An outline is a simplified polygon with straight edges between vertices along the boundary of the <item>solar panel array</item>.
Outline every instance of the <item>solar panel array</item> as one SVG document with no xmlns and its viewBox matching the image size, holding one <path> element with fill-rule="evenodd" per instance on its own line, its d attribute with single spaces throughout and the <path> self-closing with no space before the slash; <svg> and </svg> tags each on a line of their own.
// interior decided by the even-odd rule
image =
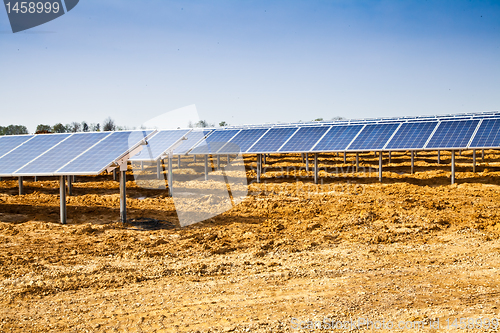
<svg viewBox="0 0 500 333">
<path fill-rule="evenodd" d="M 172 148 L 174 155 L 254 153 L 283 153 L 365 151 L 410 150 L 436 150 L 500 148 L 500 114 L 484 113 L 445 118 L 425 117 L 395 121 L 380 119 L 376 122 L 360 121 L 356 123 L 310 124 L 299 126 L 241 128 L 192 130 L 188 129 L 152 131 L 135 131 L 4 136 L 0 137 L 0 176 L 99 174 L 129 153 L 131 149 L 138 147 L 145 139 L 150 140 L 144 150 L 130 160 L 157 160 Z"/>
</svg>

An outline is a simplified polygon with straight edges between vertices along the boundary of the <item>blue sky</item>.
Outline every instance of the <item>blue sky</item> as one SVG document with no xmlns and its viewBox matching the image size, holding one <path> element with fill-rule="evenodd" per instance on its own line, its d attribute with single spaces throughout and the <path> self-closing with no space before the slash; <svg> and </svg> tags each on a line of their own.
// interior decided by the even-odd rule
<svg viewBox="0 0 500 333">
<path fill-rule="evenodd" d="M 55 20 L 24 32 L 12 34 L 5 10 L 0 10 L 0 75 L 1 125 L 24 124 L 33 132 L 37 124 L 76 121 L 101 122 L 110 115 L 118 124 L 133 127 L 163 113 L 195 103 L 201 118 L 216 123 L 223 120 L 235 125 L 252 123 L 306 121 L 320 117 L 327 119 L 337 116 L 352 118 L 470 112 L 500 109 L 500 1 L 170 1 L 82 0 L 72 11 Z"/>
</svg>

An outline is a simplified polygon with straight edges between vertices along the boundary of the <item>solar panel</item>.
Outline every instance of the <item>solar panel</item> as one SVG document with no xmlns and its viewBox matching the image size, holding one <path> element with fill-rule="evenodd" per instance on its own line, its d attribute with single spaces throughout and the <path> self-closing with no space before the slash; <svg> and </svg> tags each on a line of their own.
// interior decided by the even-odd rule
<svg viewBox="0 0 500 333">
<path fill-rule="evenodd" d="M 311 151 L 320 152 L 338 151 L 342 151 L 346 149 L 349 144 L 360 131 L 363 127 L 363 125 L 343 125 L 341 126 L 332 126 L 330 130 L 326 134 L 317 145 L 312 148 Z"/>
<path fill-rule="evenodd" d="M 365 126 L 365 127 L 351 144 L 348 148 L 348 150 L 362 151 L 366 151 L 381 150 L 385 145 L 399 125 L 400 124 L 369 124 Z"/>
<path fill-rule="evenodd" d="M 174 155 L 180 155 L 185 154 L 202 139 L 213 131 L 214 130 L 194 130 L 187 134 L 187 140 L 185 140 L 175 149 L 174 150 Z"/>
<path fill-rule="evenodd" d="M 278 152 L 309 152 L 311 149 L 331 127 L 323 126 L 321 127 L 303 127 L 298 130 L 291 138 Z"/>
<path fill-rule="evenodd" d="M 484 119 L 481 124 L 469 147 L 470 148 L 496 148 L 500 147 L 500 119 Z"/>
<path fill-rule="evenodd" d="M 198 144 L 189 154 L 214 154 L 228 142 L 233 137 L 241 130 L 235 129 L 233 130 L 216 130 L 210 134 L 207 138 Z"/>
<path fill-rule="evenodd" d="M 30 140 L 19 146 L 15 149 L 4 155 L 0 159 L 0 171 L 2 175 L 10 175 L 52 147 L 70 136 L 72 134 L 40 134 L 42 135 L 37 135 Z"/>
<path fill-rule="evenodd" d="M 438 123 L 437 120 L 433 122 L 417 122 L 403 123 L 399 129 L 391 140 L 385 148 L 389 150 L 392 149 L 394 150 L 399 149 L 422 149 Z"/>
<path fill-rule="evenodd" d="M 280 147 L 297 131 L 297 128 L 271 128 L 268 132 L 247 151 L 247 153 L 270 153 L 277 152 Z"/>
<path fill-rule="evenodd" d="M 107 136 L 111 134 L 110 132 L 101 132 L 97 133 L 76 133 L 36 158 L 20 169 L 15 172 L 15 175 L 23 176 L 24 175 L 51 175 L 57 171 L 60 168 Z"/>
<path fill-rule="evenodd" d="M 248 150 L 254 142 L 255 143 L 269 128 L 260 128 L 258 129 L 246 129 L 239 132 L 236 136 L 231 139 L 230 143 L 221 148 L 218 152 L 220 154 L 239 154 L 240 152 L 244 152 Z"/>
<path fill-rule="evenodd" d="M 134 156 L 129 160 L 133 161 L 155 161 L 161 158 L 162 154 L 166 152 L 170 148 L 185 136 L 190 131 L 185 129 L 180 130 L 164 130 L 160 131 L 148 140 L 148 144 L 144 146 L 142 151 L 138 154 Z"/>
<path fill-rule="evenodd" d="M 0 157 L 1 157 L 10 151 L 33 137 L 32 135 L 14 135 L 10 136 L 1 136 L 0 139 Z"/>
<path fill-rule="evenodd" d="M 458 120 L 456 121 L 442 121 L 425 148 L 444 149 L 455 149 L 466 148 L 480 120 L 468 120 L 462 121 Z"/>
<path fill-rule="evenodd" d="M 145 138 L 153 132 L 151 131 L 125 131 L 121 132 L 114 132 L 110 135 L 82 154 L 63 167 L 57 170 L 56 174 L 63 175 L 70 175 L 85 174 L 87 175 L 98 174 L 105 170 L 111 163 L 125 155 L 129 150 L 138 145 Z"/>
</svg>

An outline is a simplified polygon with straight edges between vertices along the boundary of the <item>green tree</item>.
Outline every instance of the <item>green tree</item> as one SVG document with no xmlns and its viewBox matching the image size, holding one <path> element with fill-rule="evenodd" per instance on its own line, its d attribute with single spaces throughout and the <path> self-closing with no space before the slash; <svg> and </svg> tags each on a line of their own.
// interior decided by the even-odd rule
<svg viewBox="0 0 500 333">
<path fill-rule="evenodd" d="M 29 133 L 26 127 L 27 126 L 19 125 L 11 125 L 4 127 L 0 127 L 0 135 L 16 135 L 27 134 Z"/>
<path fill-rule="evenodd" d="M 82 131 L 84 132 L 88 132 L 89 130 L 89 126 L 86 121 L 83 121 L 81 124 Z"/>
<path fill-rule="evenodd" d="M 321 118 L 317 118 L 312 121 L 322 121 L 325 119 Z"/>
<path fill-rule="evenodd" d="M 66 133 L 67 131 L 67 130 L 66 126 L 61 123 L 56 123 L 52 128 L 52 132 L 55 133 Z"/>
<path fill-rule="evenodd" d="M 221 127 L 229 126 L 229 124 L 225 121 L 221 121 L 219 124 L 220 128 Z"/>
<path fill-rule="evenodd" d="M 45 133 L 51 133 L 52 129 L 51 125 L 39 124 L 36 129 L 36 134 Z"/>
</svg>

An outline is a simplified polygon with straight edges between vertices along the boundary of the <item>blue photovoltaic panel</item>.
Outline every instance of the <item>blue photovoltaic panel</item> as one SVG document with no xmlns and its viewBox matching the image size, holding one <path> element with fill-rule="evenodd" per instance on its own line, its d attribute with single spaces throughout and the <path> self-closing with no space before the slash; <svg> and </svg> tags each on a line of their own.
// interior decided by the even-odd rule
<svg viewBox="0 0 500 333">
<path fill-rule="evenodd" d="M 76 133 L 34 160 L 16 172 L 15 175 L 50 175 L 56 172 L 60 168 L 107 136 L 110 135 L 110 132 L 100 132 L 98 133 Z"/>
<path fill-rule="evenodd" d="M 4 136 L 0 137 L 0 157 L 4 155 L 21 144 L 25 142 L 33 137 L 32 135 L 16 135 L 14 136 Z"/>
<path fill-rule="evenodd" d="M 484 119 L 473 140 L 469 148 L 487 148 L 496 147 L 494 148 L 500 147 L 500 119 Z"/>
<path fill-rule="evenodd" d="M 199 154 L 214 154 L 221 148 L 234 136 L 240 131 L 238 128 L 234 130 L 216 130 L 209 135 L 206 139 L 201 142 L 189 153 L 190 155 Z"/>
<path fill-rule="evenodd" d="M 261 128 L 257 129 L 245 129 L 240 132 L 233 138 L 231 140 L 228 144 L 221 148 L 218 152 L 220 154 L 237 154 L 245 152 L 253 144 L 269 129 L 266 128 Z"/>
<path fill-rule="evenodd" d="M 141 152 L 130 159 L 132 161 L 141 161 L 139 160 L 148 161 L 155 161 L 159 159 L 163 153 L 184 137 L 190 130 L 164 130 L 160 131 L 148 140 L 148 145 L 144 146 Z"/>
<path fill-rule="evenodd" d="M 131 148 L 135 146 L 151 133 L 151 131 L 125 131 L 123 132 L 114 132 L 87 151 L 79 156 L 68 164 L 57 171 L 56 174 L 66 175 L 77 174 L 98 174 L 103 171 L 113 162 L 128 152 Z"/>
<path fill-rule="evenodd" d="M 433 122 L 417 122 L 403 123 L 397 132 L 386 147 L 386 149 L 422 149 L 432 133 L 438 123 L 437 121 Z"/>
<path fill-rule="evenodd" d="M 442 121 L 439 126 L 426 147 L 426 148 L 445 149 L 458 148 L 456 149 L 467 148 L 468 143 L 480 120 L 469 120 L 467 121 Z"/>
<path fill-rule="evenodd" d="M 182 141 L 182 145 L 181 143 L 174 151 L 174 155 L 180 155 L 184 154 L 206 136 L 210 133 L 211 133 L 212 130 L 194 130 L 187 134 L 187 140 Z"/>
<path fill-rule="evenodd" d="M 0 173 L 6 175 L 11 174 L 25 165 L 46 151 L 71 135 L 72 134 L 39 134 L 14 150 L 0 158 Z"/>
<path fill-rule="evenodd" d="M 312 150 L 317 152 L 342 151 L 346 149 L 346 148 L 363 127 L 362 125 L 344 125 L 342 126 L 332 126 L 331 130 L 330 130 Z"/>
<path fill-rule="evenodd" d="M 282 152 L 308 152 L 321 138 L 328 130 L 330 127 L 325 126 L 321 127 L 303 127 L 299 129 L 297 133 L 278 151 Z"/>
<path fill-rule="evenodd" d="M 400 124 L 369 124 L 363 129 L 357 137 L 352 143 L 347 150 L 379 150 L 383 148 L 392 135 L 399 125 Z"/>
<path fill-rule="evenodd" d="M 247 151 L 247 153 L 255 152 L 256 153 L 270 153 L 277 152 L 280 147 L 296 132 L 298 128 L 271 128 L 256 144 Z"/>
</svg>

